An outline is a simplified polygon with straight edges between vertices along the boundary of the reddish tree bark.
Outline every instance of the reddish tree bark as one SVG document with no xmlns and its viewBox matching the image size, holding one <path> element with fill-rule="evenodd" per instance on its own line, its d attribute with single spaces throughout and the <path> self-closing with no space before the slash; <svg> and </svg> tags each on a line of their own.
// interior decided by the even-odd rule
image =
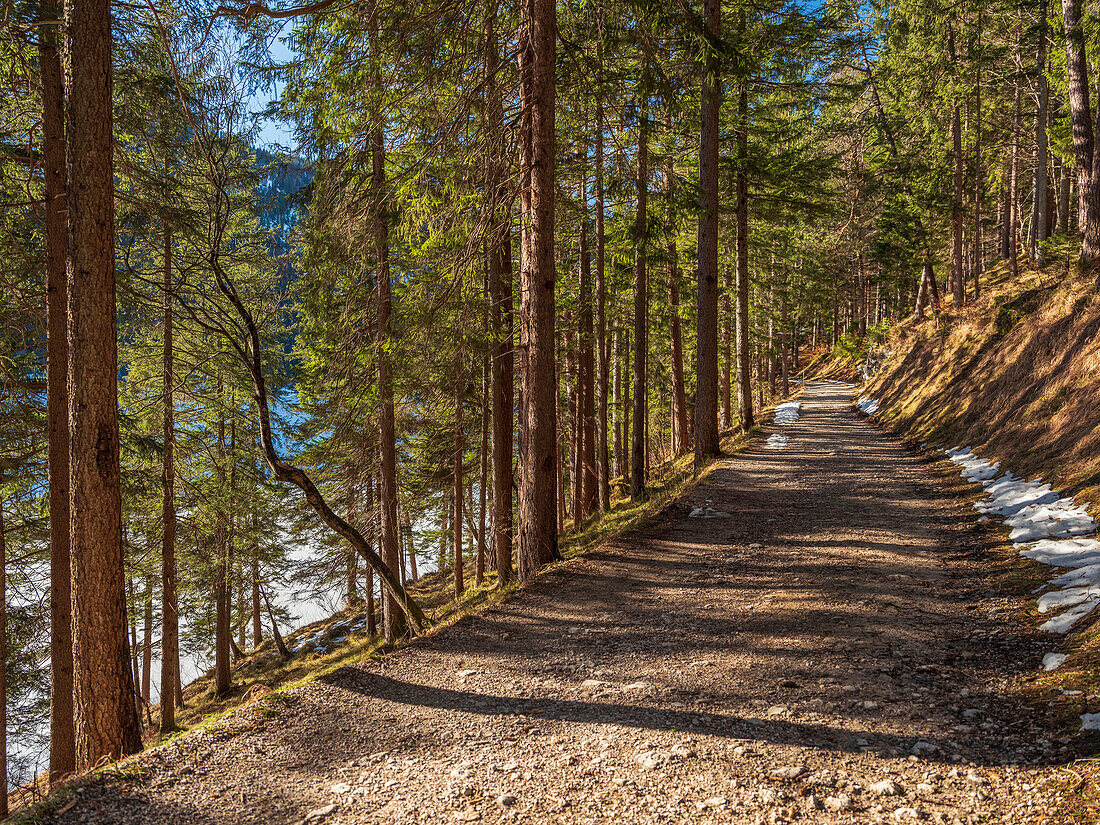
<svg viewBox="0 0 1100 825">
<path fill-rule="evenodd" d="M 556 0 L 523 0 L 524 33 L 521 47 L 522 103 L 527 121 L 521 137 L 521 180 L 524 186 L 526 240 L 521 281 L 524 358 L 522 426 L 525 452 L 521 475 L 519 581 L 529 581 L 542 566 L 559 558 L 556 516 L 557 504 L 555 453 L 557 434 L 557 404 L 555 370 L 555 260 L 554 256 Z"/>
<path fill-rule="evenodd" d="M 42 129 L 45 211 L 45 242 L 47 281 L 47 412 L 50 552 L 50 654 L 51 678 L 50 723 L 50 780 L 52 785 L 75 770 L 70 547 L 68 395 L 67 383 L 67 317 L 65 188 L 66 182 L 62 67 L 58 51 L 59 25 L 42 24 L 38 29 L 43 118 Z M 61 9 L 51 0 L 42 0 L 39 6 L 41 21 L 58 21 Z"/>
<path fill-rule="evenodd" d="M 105 757 L 116 758 L 141 750 L 141 731 L 135 708 L 133 677 L 129 661 L 121 530 L 114 241 L 111 22 L 107 0 L 67 1 L 65 7 L 65 46 L 68 87 L 65 102 L 68 267 L 67 272 L 69 421 L 70 425 L 70 507 L 76 769 L 86 769 Z"/>
</svg>

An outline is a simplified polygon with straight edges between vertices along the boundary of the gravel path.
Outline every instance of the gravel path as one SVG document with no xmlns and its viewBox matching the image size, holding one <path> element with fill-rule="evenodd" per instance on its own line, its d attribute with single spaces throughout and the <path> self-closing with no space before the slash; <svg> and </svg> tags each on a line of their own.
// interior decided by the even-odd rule
<svg viewBox="0 0 1100 825">
<path fill-rule="evenodd" d="M 232 823 L 529 823 L 820 822 L 1027 822 L 1045 812 L 1036 786 L 1059 751 L 1024 713 L 998 692 L 1012 673 L 1035 668 L 1042 649 L 995 620 L 996 598 L 972 553 L 974 514 L 940 485 L 922 460 L 851 411 L 851 390 L 828 382 L 807 384 L 800 421 L 781 429 L 790 439 L 782 450 L 756 446 L 730 460 L 650 526 L 546 576 L 508 602 L 379 660 L 343 669 L 279 701 L 250 705 L 212 731 L 192 735 L 141 758 L 142 776 L 108 780 L 83 790 L 80 801 L 53 822 Z M 697 506 L 729 515 L 691 519 Z"/>
</svg>

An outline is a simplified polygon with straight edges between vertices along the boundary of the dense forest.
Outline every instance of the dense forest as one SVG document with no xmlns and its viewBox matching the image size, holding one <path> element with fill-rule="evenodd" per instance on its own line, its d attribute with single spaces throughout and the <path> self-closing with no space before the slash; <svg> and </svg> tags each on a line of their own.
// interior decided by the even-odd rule
<svg viewBox="0 0 1100 825">
<path fill-rule="evenodd" d="M 276 595 L 291 587 L 369 606 L 371 629 L 389 643 L 426 631 L 431 618 L 408 587 L 428 572 L 447 577 L 453 592 L 525 583 L 559 557 L 559 539 L 625 501 L 645 499 L 653 475 L 687 455 L 701 469 L 732 431 L 749 431 L 803 370 L 809 352 L 876 339 L 894 321 L 931 314 L 942 325 L 982 294 L 984 272 L 1003 263 L 1013 276 L 1067 247 L 1087 265 L 1100 256 L 1100 159 L 1093 118 L 1097 22 L 1080 0 L 957 3 L 647 2 L 317 0 L 303 4 L 12 0 L 0 25 L 0 772 L 0 815 L 7 789 L 46 770 L 56 782 L 175 731 L 183 658 L 211 669 L 218 694 L 233 690 L 233 662 L 293 619 Z M 291 146 L 261 146 L 260 129 L 280 122 Z"/>
</svg>

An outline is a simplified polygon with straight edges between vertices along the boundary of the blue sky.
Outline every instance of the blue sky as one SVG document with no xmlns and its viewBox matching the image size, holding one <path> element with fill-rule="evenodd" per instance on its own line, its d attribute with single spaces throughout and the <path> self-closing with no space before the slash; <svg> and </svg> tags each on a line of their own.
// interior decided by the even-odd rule
<svg viewBox="0 0 1100 825">
<path fill-rule="evenodd" d="M 257 142 L 260 146 L 269 147 L 276 145 L 293 150 L 292 136 L 288 125 L 281 121 L 266 118 L 261 121 Z M 274 61 L 282 63 L 287 61 L 293 56 L 283 39 L 290 35 L 292 26 L 287 24 L 281 34 L 274 40 L 269 48 L 269 53 Z M 250 108 L 254 113 L 259 113 L 282 92 L 284 84 L 280 82 L 271 91 L 259 91 L 252 97 Z"/>
</svg>

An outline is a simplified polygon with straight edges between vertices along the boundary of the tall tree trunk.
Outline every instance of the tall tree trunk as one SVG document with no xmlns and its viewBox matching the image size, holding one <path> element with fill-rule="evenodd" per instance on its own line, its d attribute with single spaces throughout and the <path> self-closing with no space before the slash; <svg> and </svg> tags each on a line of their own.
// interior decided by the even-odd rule
<svg viewBox="0 0 1100 825">
<path fill-rule="evenodd" d="M 389 261 L 388 230 L 385 214 L 386 205 L 385 152 L 381 112 L 376 112 L 377 122 L 371 136 L 373 215 L 378 294 L 377 315 L 377 362 L 380 403 L 379 428 L 380 472 L 380 554 L 385 565 L 392 571 L 398 570 L 400 563 L 398 542 L 396 441 L 392 370 L 390 354 L 392 298 Z M 385 591 L 383 601 L 383 629 L 385 641 L 391 644 L 406 632 L 406 617 L 399 603 L 392 593 Z M 371 49 L 376 93 L 381 95 L 381 60 L 378 43 L 378 20 L 371 21 Z"/>
<path fill-rule="evenodd" d="M 9 815 L 8 784 L 9 780 L 7 751 L 8 747 L 7 700 L 8 693 L 7 678 L 8 661 L 7 626 L 7 555 L 5 529 L 3 510 L 3 500 L 0 498 L 0 817 L 5 818 Z"/>
<path fill-rule="evenodd" d="M 215 691 L 218 696 L 225 696 L 231 687 L 230 654 L 230 600 L 228 574 L 229 558 L 227 513 L 220 500 L 216 507 L 215 545 L 216 563 L 214 588 L 215 604 Z M 217 461 L 219 488 L 219 498 L 224 494 L 226 478 L 225 415 L 223 407 L 219 409 L 217 427 Z M 219 378 L 218 393 L 218 404 L 224 404 L 224 392 Z"/>
<path fill-rule="evenodd" d="M 162 517 L 161 616 L 161 674 L 160 689 L 161 733 L 168 733 L 176 730 L 175 709 L 182 697 L 176 693 L 179 679 L 179 628 L 176 585 L 175 539 L 177 526 L 174 493 L 175 468 L 174 463 L 175 441 L 174 418 L 174 337 L 172 255 L 172 234 L 168 222 L 164 221 L 163 275 L 164 313 L 162 368 L 163 413 L 162 422 L 163 447 L 162 462 Z"/>
<path fill-rule="evenodd" d="M 345 601 L 348 606 L 355 604 L 358 600 L 358 557 L 354 550 L 348 550 L 345 554 Z"/>
<path fill-rule="evenodd" d="M 255 554 L 251 560 L 251 585 L 252 603 L 253 647 L 257 648 L 263 643 L 259 571 L 259 562 Z"/>
<path fill-rule="evenodd" d="M 69 434 L 68 430 L 66 236 L 65 197 L 66 182 L 62 68 L 58 52 L 59 25 L 45 24 L 38 26 L 42 105 L 43 171 L 45 191 L 45 242 L 47 281 L 47 410 L 50 550 L 50 655 L 51 677 L 50 721 L 50 786 L 75 770 L 73 715 L 73 684 L 69 488 Z M 42 0 L 39 8 L 41 21 L 58 21 L 61 12 L 53 0 Z"/>
<path fill-rule="evenodd" d="M 595 512 L 599 504 L 598 476 L 596 471 L 594 358 L 593 345 L 593 317 L 591 301 L 591 264 L 589 252 L 587 206 L 588 202 L 587 175 L 586 171 L 582 178 L 582 221 L 580 239 L 580 254 L 581 262 L 579 292 L 578 335 L 579 339 L 578 366 L 579 384 L 578 388 L 579 440 L 578 466 L 580 478 L 580 507 L 575 516 L 575 522 L 583 521 Z"/>
<path fill-rule="evenodd" d="M 511 245 L 508 216 L 504 214 L 490 258 L 491 319 L 494 332 L 491 369 L 492 397 L 492 426 L 493 524 L 492 537 L 493 553 L 500 586 L 506 585 L 513 579 L 512 539 L 513 443 L 513 311 Z"/>
<path fill-rule="evenodd" d="M 672 387 L 672 429 L 673 455 L 677 457 L 686 454 L 691 446 L 687 423 L 687 404 L 684 383 L 683 350 L 680 311 L 680 277 L 676 239 L 676 228 L 673 204 L 673 171 L 671 161 L 666 169 L 668 205 L 668 216 L 669 298 L 670 352 Z"/>
<path fill-rule="evenodd" d="M 463 388 L 461 355 L 455 365 L 456 372 L 454 393 L 455 411 L 455 423 L 452 460 L 454 493 L 453 498 L 454 511 L 452 516 L 454 537 L 453 542 L 454 557 L 453 564 L 455 598 L 461 598 L 464 592 L 464 576 L 462 534 L 463 508 L 464 429 L 463 418 Z M 461 278 L 457 294 L 461 295 Z"/>
<path fill-rule="evenodd" d="M 489 359 L 487 354 L 483 360 L 481 432 L 480 447 L 480 464 L 477 551 L 475 567 L 475 585 L 479 587 L 483 584 L 486 562 L 487 544 L 486 540 L 487 488 L 489 481 L 488 469 L 490 398 Z M 415 555 L 413 561 L 415 567 Z"/>
<path fill-rule="evenodd" d="M 492 225 L 489 260 L 490 321 L 493 333 L 490 355 L 493 502 L 492 507 L 492 553 L 500 587 L 507 585 L 513 578 L 512 544 L 514 527 L 512 522 L 514 377 L 512 260 L 511 215 L 507 206 L 508 192 L 502 181 L 499 158 L 490 161 L 490 179 L 488 190 L 493 200 L 490 209 Z M 499 47 L 494 26 L 495 8 L 487 20 L 486 71 L 488 90 L 487 129 L 491 135 L 501 136 L 504 131 L 501 93 L 496 81 L 499 64 Z"/>
<path fill-rule="evenodd" d="M 521 275 L 525 353 L 523 421 L 525 460 L 521 469 L 519 579 L 522 583 L 533 578 L 540 567 L 559 558 L 556 517 L 555 452 L 557 429 L 557 405 L 555 371 L 555 268 L 554 245 L 556 0 L 523 0 L 524 33 L 520 50 L 524 76 L 522 103 L 529 120 L 521 140 L 523 144 L 521 178 L 528 182 L 529 211 L 524 215 L 529 237 Z"/>
<path fill-rule="evenodd" d="M 613 386 L 612 406 L 614 417 L 613 449 L 614 461 L 614 474 L 617 478 L 623 475 L 623 418 L 622 411 L 623 407 L 622 396 L 622 343 L 620 329 L 616 327 L 613 333 L 613 371 L 614 375 Z"/>
<path fill-rule="evenodd" d="M 727 265 L 724 269 L 724 287 L 721 297 L 721 332 L 722 336 L 721 345 L 722 352 L 721 365 L 721 414 L 720 419 L 722 428 L 727 429 L 732 426 L 732 373 L 733 369 L 732 346 L 732 339 L 733 317 L 731 307 L 731 294 L 733 290 L 732 275 L 731 269 Z"/>
<path fill-rule="evenodd" d="M 1087 57 L 1080 8 L 1080 0 L 1062 0 L 1069 100 L 1075 158 L 1078 172 L 1079 223 L 1083 231 L 1082 258 L 1087 263 L 1100 256 L 1100 186 L 1097 186 L 1096 154 L 1094 150 L 1094 127 L 1090 105 Z M 1017 97 L 1020 86 L 1017 82 Z"/>
<path fill-rule="evenodd" d="M 1058 194 L 1056 218 L 1057 233 L 1066 234 L 1069 230 L 1069 213 L 1070 177 L 1067 164 L 1059 158 L 1057 165 L 1058 183 Z"/>
<path fill-rule="evenodd" d="M 153 602 L 152 598 L 153 584 L 152 575 L 146 574 L 144 581 L 145 586 L 143 619 L 142 668 L 141 694 L 144 705 L 149 705 L 151 697 L 152 636 L 153 632 Z"/>
<path fill-rule="evenodd" d="M 737 368 L 739 415 L 740 426 L 743 432 L 748 432 L 754 425 L 751 380 L 751 347 L 749 329 L 748 217 L 748 184 L 747 171 L 748 155 L 747 146 L 748 110 L 747 87 L 743 82 L 739 88 L 737 145 L 738 163 L 736 179 L 736 294 L 738 363 Z"/>
<path fill-rule="evenodd" d="M 704 14 L 707 38 L 704 76 L 702 81 L 700 147 L 700 213 L 698 231 L 698 299 L 694 444 L 695 466 L 700 467 L 707 457 L 720 454 L 718 419 L 718 239 L 719 131 L 722 87 L 720 51 L 721 31 L 721 0 L 704 0 Z"/>
<path fill-rule="evenodd" d="M 1010 275 L 1014 278 L 1018 276 L 1018 197 L 1020 125 L 1021 107 L 1021 84 L 1018 77 L 1015 81 L 1013 113 L 1012 138 L 1011 144 L 1008 197 L 1008 211 L 1006 217 L 1008 232 L 1008 261 Z"/>
<path fill-rule="evenodd" d="M 369 638 L 373 638 L 378 632 L 377 619 L 377 606 L 375 596 L 375 582 L 373 569 L 368 565 L 366 571 L 366 596 L 367 624 L 366 629 Z M 378 505 L 375 489 L 376 485 L 374 480 L 368 476 L 367 483 L 367 510 L 371 513 L 372 527 L 370 534 L 377 537 L 380 548 L 381 540 L 380 536 L 381 530 L 380 509 Z"/>
<path fill-rule="evenodd" d="M 964 226 L 963 203 L 963 191 L 965 176 L 965 167 L 962 150 L 961 104 L 956 98 L 952 111 L 952 141 L 954 161 L 954 189 L 952 205 L 952 287 L 953 305 L 957 308 L 961 307 L 965 301 L 965 275 L 963 267 L 963 240 Z M 953 25 L 949 23 L 947 32 L 948 48 L 952 65 L 956 63 Z"/>
<path fill-rule="evenodd" d="M 70 504 L 76 769 L 82 771 L 106 756 L 115 758 L 141 750 L 141 730 L 134 702 L 134 685 L 129 663 L 122 552 L 119 448 L 114 241 L 111 22 L 108 2 L 82 2 L 66 0 L 64 25 L 68 87 L 65 98 L 67 233 L 68 370 L 70 438 Z"/>
<path fill-rule="evenodd" d="M 982 218 L 983 181 L 982 158 L 981 38 L 982 34 L 982 11 L 979 7 L 977 14 L 975 41 L 975 136 L 974 162 L 975 166 L 974 202 L 973 256 L 972 263 L 973 301 L 977 301 L 980 295 L 980 277 L 983 271 Z"/>
<path fill-rule="evenodd" d="M 568 414 L 568 428 L 567 441 L 569 448 L 569 485 L 572 489 L 570 504 L 570 510 L 575 522 L 579 521 L 579 510 L 581 505 L 582 487 L 582 477 L 580 465 L 581 441 L 582 435 L 580 427 L 580 389 L 578 341 L 579 336 L 572 335 L 567 324 L 566 341 L 563 348 L 565 356 L 564 370 L 566 375 Z"/>
<path fill-rule="evenodd" d="M 406 511 L 404 515 L 404 521 L 403 528 L 407 538 L 408 564 L 409 568 L 408 579 L 409 583 L 414 583 L 419 580 L 417 557 L 410 517 Z"/>
<path fill-rule="evenodd" d="M 622 407 L 620 413 L 622 421 L 622 463 L 624 483 L 628 489 L 631 483 L 632 463 L 629 453 L 631 442 L 631 420 L 632 412 L 631 389 L 631 338 L 629 328 L 625 328 L 625 337 L 622 356 L 622 370 L 625 376 L 623 383 Z"/>
<path fill-rule="evenodd" d="M 636 245 L 635 256 L 634 309 L 633 437 L 631 447 L 631 500 L 638 501 L 646 495 L 646 443 L 648 335 L 647 296 L 648 287 L 647 250 L 648 130 L 648 114 L 647 97 L 649 93 L 646 75 L 647 69 L 643 67 L 643 79 L 641 83 L 638 122 L 637 181 L 637 200 L 634 232 Z"/>
<path fill-rule="evenodd" d="M 1047 169 L 1048 142 L 1047 129 L 1049 91 L 1046 75 L 1047 51 L 1047 9 L 1046 0 L 1040 0 L 1038 17 L 1039 25 L 1039 42 L 1037 52 L 1037 72 L 1038 94 L 1036 117 L 1036 153 L 1035 157 L 1033 203 L 1030 239 L 1030 257 L 1033 263 L 1040 267 L 1043 263 L 1042 243 L 1048 236 L 1047 228 L 1049 216 Z"/>
<path fill-rule="evenodd" d="M 598 89 L 596 93 L 595 177 L 596 193 L 596 250 L 595 273 L 596 307 L 596 340 L 598 364 L 598 375 L 596 387 L 597 400 L 596 441 L 595 445 L 597 466 L 600 510 L 610 512 L 610 476 L 608 438 L 609 347 L 606 318 L 605 241 L 604 213 L 605 205 L 604 174 L 604 115 L 602 91 Z M 600 75 L 602 79 L 602 29 L 599 49 Z"/>
</svg>

